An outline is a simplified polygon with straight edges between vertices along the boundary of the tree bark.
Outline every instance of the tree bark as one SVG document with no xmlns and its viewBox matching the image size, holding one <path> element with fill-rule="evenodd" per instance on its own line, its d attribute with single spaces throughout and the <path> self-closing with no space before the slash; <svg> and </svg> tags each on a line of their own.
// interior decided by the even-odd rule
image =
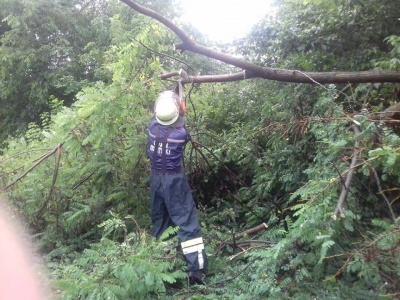
<svg viewBox="0 0 400 300">
<path fill-rule="evenodd" d="M 155 19 L 166 26 L 178 36 L 182 42 L 174 45 L 174 49 L 182 51 L 189 51 L 209 57 L 245 70 L 244 72 L 224 75 L 190 76 L 181 80 L 182 83 L 224 82 L 242 80 L 252 78 L 259 78 L 283 82 L 302 83 L 314 84 L 317 83 L 323 84 L 334 83 L 367 83 L 400 82 L 400 72 L 392 71 L 370 71 L 348 72 L 304 72 L 297 70 L 287 70 L 263 67 L 209 48 L 201 45 L 195 42 L 182 30 L 174 24 L 156 12 L 140 5 L 131 0 L 121 0 L 121 1 L 140 13 Z"/>
<path fill-rule="evenodd" d="M 254 234 L 260 231 L 268 228 L 268 225 L 264 223 L 261 224 L 255 227 L 249 229 L 245 231 L 235 235 L 235 240 L 239 239 L 245 236 Z"/>
</svg>

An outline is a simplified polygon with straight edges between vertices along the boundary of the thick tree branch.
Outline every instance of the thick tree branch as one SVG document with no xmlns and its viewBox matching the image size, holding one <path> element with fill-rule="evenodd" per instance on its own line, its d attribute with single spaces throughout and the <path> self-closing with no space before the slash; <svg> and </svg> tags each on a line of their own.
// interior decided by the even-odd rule
<svg viewBox="0 0 400 300">
<path fill-rule="evenodd" d="M 245 71 L 243 71 L 238 73 L 219 75 L 214 75 L 192 76 L 187 76 L 186 78 L 182 78 L 180 79 L 183 84 L 190 83 L 200 83 L 223 82 L 228 82 L 237 81 L 258 77 L 253 74 Z M 179 76 L 179 72 L 172 72 L 170 73 L 166 73 L 159 76 L 160 79 L 167 79 L 174 76 Z"/>
<path fill-rule="evenodd" d="M 260 231 L 268 228 L 267 224 L 263 223 L 255 227 L 249 229 L 243 232 L 239 233 L 235 235 L 235 240 L 242 238 L 242 237 L 254 234 Z"/>
<path fill-rule="evenodd" d="M 245 74 L 244 72 L 226 75 L 190 76 L 182 81 L 182 83 L 197 83 L 234 81 L 257 77 L 270 80 L 275 80 L 283 82 L 304 83 L 315 84 L 316 82 L 321 84 L 334 83 L 356 83 L 379 82 L 400 82 L 400 72 L 392 71 L 371 71 L 349 72 L 303 72 L 296 70 L 285 70 L 259 66 L 246 61 L 226 54 L 201 45 L 191 40 L 187 34 L 174 24 L 156 12 L 140 5 L 131 0 L 120 0 L 138 12 L 155 19 L 170 29 L 180 38 L 181 42 L 174 45 L 176 50 L 189 51 L 209 57 L 245 70 Z"/>
</svg>

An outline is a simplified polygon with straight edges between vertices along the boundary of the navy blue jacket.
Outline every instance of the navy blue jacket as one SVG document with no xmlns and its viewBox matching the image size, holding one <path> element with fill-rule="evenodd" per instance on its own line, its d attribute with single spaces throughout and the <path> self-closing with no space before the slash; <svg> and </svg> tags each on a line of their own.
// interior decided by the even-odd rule
<svg viewBox="0 0 400 300">
<path fill-rule="evenodd" d="M 184 147 L 188 141 L 188 135 L 186 130 L 184 127 L 184 122 L 179 122 L 182 124 L 176 125 L 166 126 L 159 124 L 155 118 L 153 118 L 150 123 L 148 130 L 149 130 L 147 148 L 147 153 L 151 163 L 151 169 L 153 172 L 170 173 L 182 172 L 182 159 Z M 157 148 L 157 153 L 155 156 L 155 151 Z M 165 160 L 163 167 L 163 159 Z"/>
</svg>

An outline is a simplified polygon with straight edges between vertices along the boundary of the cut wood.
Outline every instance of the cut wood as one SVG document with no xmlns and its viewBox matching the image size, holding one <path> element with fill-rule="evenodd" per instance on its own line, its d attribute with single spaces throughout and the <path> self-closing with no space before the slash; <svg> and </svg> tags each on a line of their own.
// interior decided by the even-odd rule
<svg viewBox="0 0 400 300">
<path fill-rule="evenodd" d="M 249 229 L 243 232 L 239 233 L 235 235 L 235 240 L 239 239 L 245 236 L 254 234 L 260 231 L 268 228 L 267 224 L 263 223 L 255 227 Z"/>
</svg>

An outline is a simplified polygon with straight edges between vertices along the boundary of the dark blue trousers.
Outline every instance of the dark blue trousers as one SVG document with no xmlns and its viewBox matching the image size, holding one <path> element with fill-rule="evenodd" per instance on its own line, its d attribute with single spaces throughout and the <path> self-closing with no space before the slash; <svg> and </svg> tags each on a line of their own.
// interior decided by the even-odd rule
<svg viewBox="0 0 400 300">
<path fill-rule="evenodd" d="M 186 259 L 188 271 L 207 270 L 208 260 L 204 248 L 204 244 L 201 235 L 201 230 L 196 207 L 192 196 L 192 192 L 185 172 L 172 174 L 151 174 L 150 182 L 151 198 L 151 216 L 154 229 L 154 235 L 158 240 L 163 232 L 170 226 L 179 226 L 178 236 L 181 243 L 182 249 Z"/>
</svg>

